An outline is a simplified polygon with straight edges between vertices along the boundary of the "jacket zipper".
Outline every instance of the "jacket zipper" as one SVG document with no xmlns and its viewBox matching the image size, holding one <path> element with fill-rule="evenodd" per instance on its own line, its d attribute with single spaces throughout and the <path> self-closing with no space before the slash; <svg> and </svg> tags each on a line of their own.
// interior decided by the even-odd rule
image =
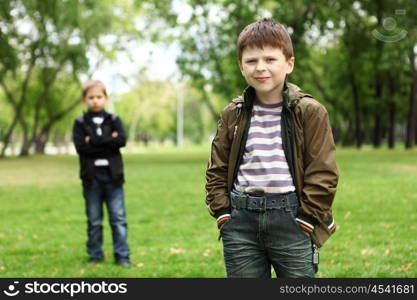
<svg viewBox="0 0 417 300">
<path fill-rule="evenodd" d="M 288 108 L 284 105 L 283 107 L 281 124 L 282 130 L 282 141 L 283 149 L 289 168 L 291 175 L 293 179 L 294 187 L 295 185 L 297 195 L 300 196 L 300 194 L 297 188 L 298 187 L 297 183 L 297 179 L 295 175 L 294 151 L 293 147 L 294 137 L 294 130 L 293 117 L 291 113 Z"/>
<path fill-rule="evenodd" d="M 240 143 L 238 155 L 233 174 L 232 186 L 236 179 L 236 178 L 240 164 L 242 160 L 247 139 L 249 129 L 250 121 L 249 113 L 252 109 L 249 110 L 245 109 L 243 113 L 241 115 L 243 119 L 244 115 L 247 117 L 243 133 L 241 142 Z"/>
</svg>

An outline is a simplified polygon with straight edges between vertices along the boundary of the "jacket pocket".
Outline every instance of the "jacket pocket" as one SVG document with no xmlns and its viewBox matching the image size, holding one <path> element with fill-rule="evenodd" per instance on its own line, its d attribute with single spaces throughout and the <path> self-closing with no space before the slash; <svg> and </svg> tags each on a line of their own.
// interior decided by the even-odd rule
<svg viewBox="0 0 417 300">
<path fill-rule="evenodd" d="M 224 222 L 218 230 L 219 230 L 218 240 L 220 240 L 223 232 L 229 230 L 229 228 L 232 224 L 235 219 L 235 215 L 237 211 L 236 210 L 235 208 L 232 208 L 231 212 L 230 217 L 227 221 Z"/>
<path fill-rule="evenodd" d="M 311 234 L 314 230 L 314 226 L 308 222 L 300 218 L 299 219 L 297 215 L 298 210 L 298 206 L 292 206 L 290 211 L 291 217 L 294 223 L 302 233 L 310 237 Z"/>
</svg>

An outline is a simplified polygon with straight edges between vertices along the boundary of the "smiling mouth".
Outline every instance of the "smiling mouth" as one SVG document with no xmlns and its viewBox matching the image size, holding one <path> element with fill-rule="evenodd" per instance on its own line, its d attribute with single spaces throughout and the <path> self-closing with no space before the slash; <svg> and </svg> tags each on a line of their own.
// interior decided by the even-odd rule
<svg viewBox="0 0 417 300">
<path fill-rule="evenodd" d="M 264 82 L 268 80 L 270 78 L 268 77 L 255 77 L 256 80 L 260 82 Z"/>
</svg>

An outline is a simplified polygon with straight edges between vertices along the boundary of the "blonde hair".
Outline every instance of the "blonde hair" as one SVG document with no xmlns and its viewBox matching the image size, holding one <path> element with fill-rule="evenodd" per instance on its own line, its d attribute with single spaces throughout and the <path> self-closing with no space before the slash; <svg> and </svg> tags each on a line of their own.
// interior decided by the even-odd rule
<svg viewBox="0 0 417 300">
<path fill-rule="evenodd" d="M 102 88 L 104 95 L 107 97 L 106 87 L 104 83 L 103 82 L 99 80 L 94 80 L 92 79 L 85 82 L 82 87 L 82 97 L 85 98 L 89 89 L 90 89 L 97 86 Z"/>
</svg>

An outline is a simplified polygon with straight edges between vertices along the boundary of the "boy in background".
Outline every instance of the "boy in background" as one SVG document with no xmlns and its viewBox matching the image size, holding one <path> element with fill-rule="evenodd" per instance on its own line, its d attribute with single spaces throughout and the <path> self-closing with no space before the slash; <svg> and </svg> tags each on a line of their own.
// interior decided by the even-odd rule
<svg viewBox="0 0 417 300">
<path fill-rule="evenodd" d="M 87 229 L 88 236 L 87 245 L 87 251 L 89 255 L 89 262 L 94 264 L 102 262 L 105 257 L 102 250 L 103 236 L 103 228 L 102 224 L 103 214 L 103 203 L 106 203 L 112 232 L 114 257 L 117 264 L 123 267 L 130 267 L 129 250 L 127 242 L 127 225 L 125 209 L 123 184 L 124 180 L 123 163 L 119 149 L 126 145 L 126 136 L 120 118 L 113 114 L 108 113 L 104 110 L 108 100 L 105 84 L 97 80 L 90 80 L 85 83 L 82 89 L 83 102 L 89 110 L 84 114 L 75 120 L 73 128 L 73 139 L 80 161 L 80 176 L 83 186 L 83 194 L 85 201 L 88 224 Z"/>
</svg>

